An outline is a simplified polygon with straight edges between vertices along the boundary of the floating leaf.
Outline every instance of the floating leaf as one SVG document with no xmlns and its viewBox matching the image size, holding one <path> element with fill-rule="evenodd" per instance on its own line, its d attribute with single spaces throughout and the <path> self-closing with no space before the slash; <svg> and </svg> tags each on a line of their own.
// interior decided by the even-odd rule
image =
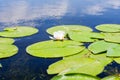
<svg viewBox="0 0 120 80">
<path fill-rule="evenodd" d="M 97 40 L 95 39 L 103 39 L 104 37 L 104 35 L 99 33 L 91 32 L 71 32 L 73 31 L 69 32 L 68 34 L 70 38 L 71 39 L 75 41 L 86 42 L 93 42 Z"/>
<path fill-rule="evenodd" d="M 18 26 L 14 27 L 8 27 L 3 30 L 5 31 L 0 32 L 0 36 L 7 37 L 20 37 L 29 36 L 38 32 L 38 29 L 37 29 L 33 27 L 21 26 Z"/>
<path fill-rule="evenodd" d="M 14 55 L 18 52 L 18 48 L 16 46 L 12 45 L 5 44 L 1 44 L 0 47 L 0 58 L 4 58 L 9 57 Z"/>
<path fill-rule="evenodd" d="M 119 57 L 120 55 L 120 45 L 115 46 L 110 48 L 108 48 L 107 52 L 107 56 L 114 57 Z"/>
<path fill-rule="evenodd" d="M 13 44 L 14 43 L 14 39 L 8 38 L 0 38 L 0 44 Z"/>
<path fill-rule="evenodd" d="M 108 57 L 107 57 L 105 53 L 101 53 L 103 54 L 98 54 L 96 55 L 92 54 L 91 53 L 90 58 L 94 58 L 94 59 L 98 60 L 105 66 L 113 61 L 113 59 Z"/>
<path fill-rule="evenodd" d="M 27 52 L 31 55 L 38 57 L 49 57 L 47 58 L 54 57 L 60 57 L 72 55 L 82 51 L 82 49 L 83 51 L 85 47 L 79 45 L 83 45 L 83 44 L 78 42 L 66 40 L 67 41 L 63 40 L 65 41 L 55 41 L 49 40 L 51 41 L 45 41 L 36 43 L 31 45 L 27 47 Z"/>
<path fill-rule="evenodd" d="M 120 64 L 120 57 L 116 57 L 118 58 L 113 58 L 113 60 L 119 64 Z"/>
<path fill-rule="evenodd" d="M 49 75 L 50 74 L 56 74 L 57 73 L 62 74 L 77 73 L 82 73 L 92 75 L 94 76 L 102 72 L 104 68 L 104 66 L 97 60 L 89 58 L 76 58 L 72 59 L 64 59 L 50 65 L 47 71 Z"/>
<path fill-rule="evenodd" d="M 87 32 L 69 32 L 69 34 L 68 34 L 70 38 L 71 39 L 75 41 L 84 42 L 94 42 L 96 40 L 89 37 L 89 33 Z"/>
<path fill-rule="evenodd" d="M 82 74 L 68 74 L 64 75 L 58 75 L 52 78 L 51 80 L 101 80 L 98 78 L 90 75 Z"/>
<path fill-rule="evenodd" d="M 110 75 L 112 76 L 108 76 L 100 80 L 120 80 L 120 77 L 116 75 Z"/>
<path fill-rule="evenodd" d="M 65 31 L 67 33 L 70 31 L 84 31 L 91 32 L 93 30 L 89 27 L 80 25 L 62 25 L 60 26 L 55 26 L 47 29 L 47 32 L 52 35 L 54 32 L 59 31 Z"/>
<path fill-rule="evenodd" d="M 120 43 L 120 33 L 103 33 L 105 36 L 104 40 L 107 41 L 111 42 Z"/>
<path fill-rule="evenodd" d="M 97 24 L 96 29 L 104 32 L 120 32 L 120 25 L 118 24 L 100 24 L 102 25 L 98 25 Z"/>
<path fill-rule="evenodd" d="M 88 49 L 84 49 L 84 50 L 76 54 L 69 56 L 64 57 L 64 59 L 68 59 L 81 58 L 88 58 L 91 53 Z"/>
<path fill-rule="evenodd" d="M 106 51 L 110 48 L 118 45 L 118 44 L 106 42 L 102 40 L 103 41 L 97 41 L 93 43 L 88 46 L 88 49 L 94 53 L 95 54 L 100 53 Z"/>
</svg>

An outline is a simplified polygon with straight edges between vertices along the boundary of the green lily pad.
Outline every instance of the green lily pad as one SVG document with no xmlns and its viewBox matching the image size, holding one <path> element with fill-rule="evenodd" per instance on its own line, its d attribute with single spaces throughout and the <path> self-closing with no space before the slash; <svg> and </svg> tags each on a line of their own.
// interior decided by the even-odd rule
<svg viewBox="0 0 120 80">
<path fill-rule="evenodd" d="M 120 32 L 120 25 L 118 24 L 100 24 L 102 25 L 97 25 L 95 28 L 98 30 L 105 32 Z"/>
<path fill-rule="evenodd" d="M 59 31 L 65 31 L 67 33 L 70 31 L 84 31 L 91 32 L 93 30 L 89 27 L 80 25 L 62 25 L 58 26 L 55 26 L 47 29 L 47 32 L 52 35 L 53 35 L 54 32 Z"/>
<path fill-rule="evenodd" d="M 93 42 L 97 40 L 95 39 L 103 39 L 104 37 L 104 35 L 99 33 L 91 32 L 71 32 L 73 31 L 69 32 L 68 34 L 70 38 L 71 39 L 75 41 L 84 42 Z"/>
<path fill-rule="evenodd" d="M 82 74 L 68 74 L 64 75 L 58 75 L 52 78 L 51 80 L 101 80 L 98 78 L 90 75 Z"/>
<path fill-rule="evenodd" d="M 108 76 L 100 80 L 120 80 L 120 77 L 116 75 L 110 75 L 112 76 Z"/>
<path fill-rule="evenodd" d="M 63 59 L 68 59 L 81 58 L 88 58 L 90 54 L 91 55 L 92 54 L 88 49 L 84 49 L 84 50 L 76 54 L 69 56 L 64 57 Z"/>
<path fill-rule="evenodd" d="M 47 70 L 48 74 L 55 74 L 59 73 L 60 75 L 63 74 L 61 75 L 65 74 L 76 73 L 80 73 L 92 75 L 94 76 L 102 72 L 104 68 L 104 66 L 97 60 L 89 58 L 76 58 L 72 59 L 64 59 L 54 63 L 50 65 L 48 69 Z"/>
<path fill-rule="evenodd" d="M 28 49 L 26 49 L 29 54 L 33 56 L 40 57 L 50 58 L 51 56 L 51 58 L 54 57 L 60 57 L 72 55 L 77 53 L 80 52 L 86 48 L 83 46 L 79 46 L 84 44 L 82 43 L 81 43 L 73 41 L 66 40 L 62 41 L 56 41 L 48 40 L 50 41 L 45 41 L 36 43 L 31 45 L 26 48 Z"/>
<path fill-rule="evenodd" d="M 14 39 L 8 38 L 0 38 L 0 44 L 13 44 L 14 43 Z"/>
<path fill-rule="evenodd" d="M 120 57 L 120 45 L 115 46 L 110 48 L 108 48 L 107 52 L 107 56 L 112 57 Z"/>
<path fill-rule="evenodd" d="M 104 40 L 109 42 L 120 43 L 120 33 L 103 33 L 105 36 Z"/>
<path fill-rule="evenodd" d="M 94 58 L 94 59 L 98 60 L 105 66 L 113 61 L 113 59 L 108 57 L 107 57 L 105 53 L 101 53 L 103 54 L 98 54 L 96 55 L 92 54 L 91 53 L 90 58 Z"/>
<path fill-rule="evenodd" d="M 0 36 L 7 37 L 20 37 L 29 36 L 34 34 L 38 32 L 38 29 L 37 29 L 33 27 L 21 26 L 17 26 L 15 27 L 8 27 L 3 30 L 5 31 L 0 32 Z"/>
<path fill-rule="evenodd" d="M 118 45 L 119 44 L 111 43 L 107 42 L 102 40 L 103 41 L 97 41 L 93 43 L 88 46 L 88 49 L 94 53 L 95 54 L 107 51 L 108 49 Z"/>
<path fill-rule="evenodd" d="M 18 48 L 16 46 L 7 44 L 1 44 L 0 47 L 0 58 L 4 58 L 9 57 L 14 55 L 18 52 Z"/>
<path fill-rule="evenodd" d="M 120 57 L 117 57 L 115 58 L 112 59 L 119 64 L 120 64 Z"/>
</svg>

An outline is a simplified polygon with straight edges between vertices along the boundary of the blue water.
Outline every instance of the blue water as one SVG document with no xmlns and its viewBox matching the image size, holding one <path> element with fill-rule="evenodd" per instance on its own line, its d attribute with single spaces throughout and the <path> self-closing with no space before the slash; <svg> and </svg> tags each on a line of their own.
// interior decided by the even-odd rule
<svg viewBox="0 0 120 80">
<path fill-rule="evenodd" d="M 6 27 L 11 26 L 17 26 L 21 25 L 26 26 L 31 26 L 35 27 L 39 29 L 39 33 L 36 34 L 32 36 L 14 39 L 16 40 L 15 44 L 19 49 L 19 50 L 18 54 L 14 56 L 9 58 L 1 59 L 0 62 L 3 66 L 0 70 L 0 80 L 51 80 L 49 79 L 53 76 L 47 74 L 46 70 L 50 64 L 60 59 L 51 59 L 39 58 L 31 56 L 26 53 L 25 48 L 29 45 L 36 42 L 41 41 L 49 40 L 49 35 L 45 32 L 47 28 L 58 25 L 73 24 L 77 24 L 89 26 L 95 30 L 93 31 L 96 31 L 94 27 L 99 24 L 107 23 L 111 23 L 120 24 L 120 0 L 0 0 L 0 30 L 1 30 Z"/>
</svg>

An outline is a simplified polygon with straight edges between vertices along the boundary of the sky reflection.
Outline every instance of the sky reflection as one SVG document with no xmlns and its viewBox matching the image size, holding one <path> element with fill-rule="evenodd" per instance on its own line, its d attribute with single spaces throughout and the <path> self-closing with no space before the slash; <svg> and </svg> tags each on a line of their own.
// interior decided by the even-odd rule
<svg viewBox="0 0 120 80">
<path fill-rule="evenodd" d="M 84 14 L 93 15 L 103 15 L 105 11 L 107 11 L 109 9 L 120 9 L 120 0 L 109 0 L 103 1 L 105 0 L 100 0 L 100 3 L 99 1 L 97 2 L 96 0 L 96 3 L 92 5 L 87 5 L 89 6 L 85 7 L 86 8 L 82 10 Z"/>
<path fill-rule="evenodd" d="M 100 1 L 92 0 L 78 0 L 80 1 L 76 0 L 49 0 L 51 1 L 47 0 L 0 0 L 1 5 L 0 6 L 0 22 L 9 22 L 16 23 L 20 21 L 21 20 L 26 20 L 24 21 L 38 19 L 52 18 L 59 19 L 63 17 L 64 16 L 71 15 L 73 16 L 77 14 L 78 16 L 81 15 L 104 15 L 104 13 L 110 9 L 120 9 L 120 0 L 98 0 Z"/>
<path fill-rule="evenodd" d="M 37 1 L 36 3 L 31 4 L 31 2 L 26 0 L 22 0 L 18 1 L 17 0 L 13 0 L 13 1 L 10 2 L 10 1 L 3 2 L 3 6 L 1 6 L 0 13 L 0 22 L 15 22 L 21 20 L 30 20 L 38 18 L 46 18 L 50 17 L 59 18 L 63 16 L 65 16 L 63 15 L 67 12 L 68 4 L 68 0 L 55 1 L 51 3 L 45 3 L 47 4 L 43 3 L 41 4 L 40 2 L 41 1 L 35 0 L 36 1 Z M 37 2 L 40 3 L 39 6 L 38 4 L 37 6 Z"/>
</svg>

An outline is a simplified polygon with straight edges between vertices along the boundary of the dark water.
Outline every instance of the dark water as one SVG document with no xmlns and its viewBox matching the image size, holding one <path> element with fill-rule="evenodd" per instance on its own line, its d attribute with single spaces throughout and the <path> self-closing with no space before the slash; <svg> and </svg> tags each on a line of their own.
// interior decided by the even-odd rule
<svg viewBox="0 0 120 80">
<path fill-rule="evenodd" d="M 4 59 L 1 59 L 0 62 L 3 66 L 0 70 L 0 80 L 51 80 L 49 79 L 53 76 L 47 74 L 46 71 L 47 67 L 52 63 L 60 59 L 51 59 L 39 58 L 33 57 L 27 54 L 25 50 L 26 47 L 31 44 L 40 41 L 49 40 L 48 36 L 49 35 L 45 32 L 47 28 L 58 25 L 73 24 L 77 24 L 89 26 L 95 30 L 95 28 L 94 27 L 99 24 L 107 23 L 111 23 L 120 24 L 120 0 L 0 0 L 0 30 L 1 30 L 6 27 L 11 26 L 17 26 L 21 25 L 26 26 L 33 26 L 39 29 L 39 33 L 36 34 L 32 36 L 14 39 L 16 40 L 15 44 L 19 49 L 19 50 L 18 54 L 12 57 Z"/>
</svg>

